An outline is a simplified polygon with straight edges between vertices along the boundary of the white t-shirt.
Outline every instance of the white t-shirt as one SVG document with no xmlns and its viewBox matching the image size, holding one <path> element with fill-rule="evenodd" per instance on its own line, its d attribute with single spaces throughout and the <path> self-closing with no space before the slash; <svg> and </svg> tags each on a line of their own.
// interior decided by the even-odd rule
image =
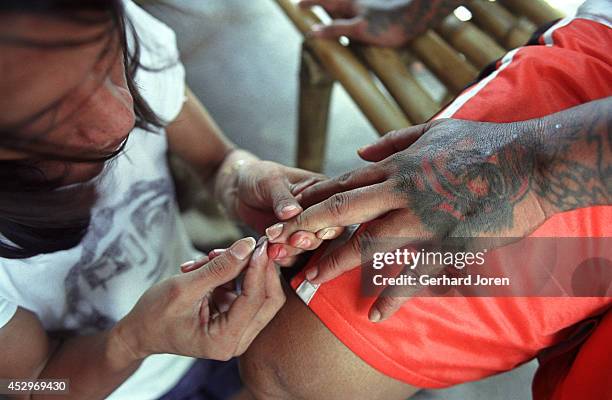
<svg viewBox="0 0 612 400">
<path fill-rule="evenodd" d="M 71 249 L 19 260 L 0 259 L 0 328 L 9 322 L 19 306 L 36 314 L 46 330 L 75 330 L 82 333 L 89 333 L 107 329 L 128 313 L 143 293 L 159 280 L 176 273 L 180 264 L 197 256 L 179 217 L 173 186 L 166 159 L 167 143 L 165 132 L 152 133 L 136 128 L 132 132 L 125 152 L 109 164 L 108 171 L 99 180 L 100 198 L 93 209 L 90 227 L 79 245 Z M 171 121 L 178 115 L 184 101 L 184 70 L 178 59 L 175 32 L 131 2 L 126 2 L 127 15 L 134 24 L 141 43 L 141 61 L 146 67 L 171 66 L 160 72 L 139 71 L 136 80 L 143 96 L 155 112 L 164 120 Z M 138 370 L 111 395 L 108 399 L 155 399 L 171 389 L 191 366 L 194 359 L 172 355 L 154 355 L 146 359 Z"/>
</svg>

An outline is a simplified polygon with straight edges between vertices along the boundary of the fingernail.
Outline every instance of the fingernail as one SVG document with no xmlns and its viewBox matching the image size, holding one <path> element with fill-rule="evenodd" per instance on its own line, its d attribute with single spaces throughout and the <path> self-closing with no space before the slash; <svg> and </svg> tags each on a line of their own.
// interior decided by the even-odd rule
<svg viewBox="0 0 612 400">
<path fill-rule="evenodd" d="M 255 247 L 254 257 L 259 258 L 263 256 L 263 254 L 267 252 L 266 243 L 267 239 L 264 235 L 263 237 L 259 239 Z"/>
<path fill-rule="evenodd" d="M 366 150 L 372 146 L 370 145 L 367 145 L 360 147 L 357 151 L 360 153 Z"/>
<path fill-rule="evenodd" d="M 312 282 L 317 276 L 318 274 L 318 269 L 315 267 L 308 269 L 305 273 L 307 280 Z"/>
<path fill-rule="evenodd" d="M 191 261 L 187 261 L 180 265 L 180 268 L 183 269 L 193 265 L 194 263 L 195 265 L 195 260 L 189 260 Z"/>
<path fill-rule="evenodd" d="M 214 249 L 210 251 L 208 255 L 210 257 L 208 258 L 213 258 L 217 257 L 225 252 L 228 249 Z"/>
<path fill-rule="evenodd" d="M 248 237 L 249 238 L 242 239 L 235 243 L 230 249 L 231 253 L 237 258 L 241 260 L 244 260 L 250 255 L 254 248 L 256 243 L 254 238 Z"/>
<path fill-rule="evenodd" d="M 266 236 L 271 240 L 278 238 L 281 234 L 283 230 L 283 225 L 282 223 L 278 223 L 266 229 Z"/>
<path fill-rule="evenodd" d="M 285 257 L 287 256 L 287 252 L 286 249 L 281 247 L 278 251 L 276 257 L 276 259 L 280 259 Z"/>
<path fill-rule="evenodd" d="M 317 24 L 316 24 L 312 26 L 311 29 L 312 32 L 319 32 L 323 30 L 323 25 Z"/>
<path fill-rule="evenodd" d="M 323 240 L 327 240 L 333 238 L 335 234 L 335 231 L 332 229 L 326 228 L 328 229 L 324 229 L 319 237 Z"/>
<path fill-rule="evenodd" d="M 297 206 L 293 205 L 287 205 L 281 209 L 281 213 L 284 214 L 290 214 L 300 209 Z"/>
<path fill-rule="evenodd" d="M 375 308 L 373 309 L 372 309 L 369 316 L 369 320 L 372 322 L 376 322 L 375 323 L 380 321 L 382 317 L 381 313 Z"/>
<path fill-rule="evenodd" d="M 299 249 L 304 249 L 310 246 L 310 240 L 306 238 L 301 238 L 295 243 L 294 247 L 301 248 Z"/>
</svg>

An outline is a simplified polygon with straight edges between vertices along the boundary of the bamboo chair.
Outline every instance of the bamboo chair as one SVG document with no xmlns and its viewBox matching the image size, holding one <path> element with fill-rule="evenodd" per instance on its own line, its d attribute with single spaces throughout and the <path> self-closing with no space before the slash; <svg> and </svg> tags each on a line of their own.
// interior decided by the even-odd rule
<svg viewBox="0 0 612 400">
<path fill-rule="evenodd" d="M 404 48 L 398 50 L 371 46 L 343 45 L 336 41 L 306 38 L 302 44 L 300 75 L 297 166 L 319 172 L 323 168 L 331 94 L 334 83 L 339 82 L 346 90 L 378 133 L 382 135 L 389 131 L 425 122 L 477 77 L 479 69 L 503 56 L 508 50 L 524 45 L 538 26 L 562 17 L 560 13 L 541 0 L 468 0 L 465 5 L 473 15 L 471 21 L 461 21 L 452 13 L 438 25 L 415 39 Z M 312 11 L 299 9 L 292 0 L 274 0 L 304 36 L 319 19 Z M 436 100 L 411 71 L 409 62 L 419 61 L 433 74 L 446 90 L 446 96 Z M 385 87 L 381 90 L 380 83 Z"/>
</svg>

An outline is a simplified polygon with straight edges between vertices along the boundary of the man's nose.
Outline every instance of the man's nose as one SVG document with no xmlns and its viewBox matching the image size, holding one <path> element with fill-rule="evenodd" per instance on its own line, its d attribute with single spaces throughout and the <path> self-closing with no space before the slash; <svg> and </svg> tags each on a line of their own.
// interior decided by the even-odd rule
<svg viewBox="0 0 612 400">
<path fill-rule="evenodd" d="M 127 135 L 134 128 L 135 118 L 129 90 L 116 86 L 108 77 L 90 98 L 84 112 L 80 115 L 78 123 L 79 129 L 78 128 L 79 136 L 94 144 L 103 145 L 108 144 L 109 146 Z"/>
</svg>

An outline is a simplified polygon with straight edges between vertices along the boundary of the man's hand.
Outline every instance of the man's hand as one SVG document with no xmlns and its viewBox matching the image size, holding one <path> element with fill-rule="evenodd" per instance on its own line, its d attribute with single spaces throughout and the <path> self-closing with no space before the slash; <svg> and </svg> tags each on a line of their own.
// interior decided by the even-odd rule
<svg viewBox="0 0 612 400">
<path fill-rule="evenodd" d="M 322 6 L 335 20 L 330 25 L 314 25 L 311 34 L 315 37 L 333 39 L 343 36 L 368 44 L 381 46 L 396 47 L 402 46 L 427 30 L 434 27 L 455 9 L 462 1 L 450 0 L 411 0 L 390 2 L 381 0 L 300 0 L 298 4 L 302 7 L 310 7 L 316 5 Z"/>
<path fill-rule="evenodd" d="M 327 228 L 369 222 L 361 233 L 320 261 L 316 268 L 306 271 L 307 278 L 314 283 L 325 282 L 361 264 L 363 240 L 408 238 L 417 241 L 451 237 L 468 238 L 482 236 L 524 237 L 545 221 L 548 215 L 541 205 L 540 196 L 532 189 L 540 183 L 539 167 L 534 152 L 535 142 L 514 124 L 499 124 L 452 120 L 440 120 L 388 134 L 375 144 L 360 150 L 361 157 L 374 163 L 339 177 L 310 187 L 302 193 L 304 203 L 313 205 L 291 221 L 271 227 L 268 231 L 272 242 L 285 243 L 296 231 L 316 232 L 318 237 Z M 407 299 L 394 297 L 385 292 L 374 305 L 369 316 L 374 322 L 386 318 L 395 312 Z"/>
<path fill-rule="evenodd" d="M 325 282 L 361 264 L 362 247 L 377 239 L 409 238 L 418 243 L 424 240 L 451 238 L 463 239 L 469 246 L 469 239 L 479 237 L 523 238 L 554 214 L 583 207 L 612 204 L 612 143 L 610 136 L 612 96 L 584 104 L 543 118 L 511 123 L 488 123 L 459 120 L 439 120 L 388 134 L 375 144 L 360 150 L 361 157 L 374 163 L 366 167 L 308 188 L 302 194 L 304 205 L 314 204 L 288 223 L 274 225 L 267 230 L 268 237 L 274 242 L 283 243 L 298 231 L 316 232 L 318 237 L 330 227 L 369 222 L 360 233 L 319 262 L 318 266 L 306 272 L 307 278 L 315 283 Z M 388 287 L 370 310 L 370 320 L 377 321 L 390 317 L 407 299 L 393 296 L 394 290 Z"/>
<path fill-rule="evenodd" d="M 284 303 L 285 298 L 274 263 L 267 257 L 267 241 L 262 241 L 256 249 L 254 239 L 246 238 L 237 242 L 229 249 L 210 261 L 206 258 L 195 263 L 187 264 L 182 267 L 183 274 L 166 280 L 148 290 L 141 298 L 134 308 L 114 329 L 115 334 L 134 358 L 141 359 L 151 354 L 168 353 L 208 359 L 227 360 L 244 352 L 257 335 L 274 316 Z M 227 285 L 245 270 L 241 293 L 228 292 Z"/>
</svg>

